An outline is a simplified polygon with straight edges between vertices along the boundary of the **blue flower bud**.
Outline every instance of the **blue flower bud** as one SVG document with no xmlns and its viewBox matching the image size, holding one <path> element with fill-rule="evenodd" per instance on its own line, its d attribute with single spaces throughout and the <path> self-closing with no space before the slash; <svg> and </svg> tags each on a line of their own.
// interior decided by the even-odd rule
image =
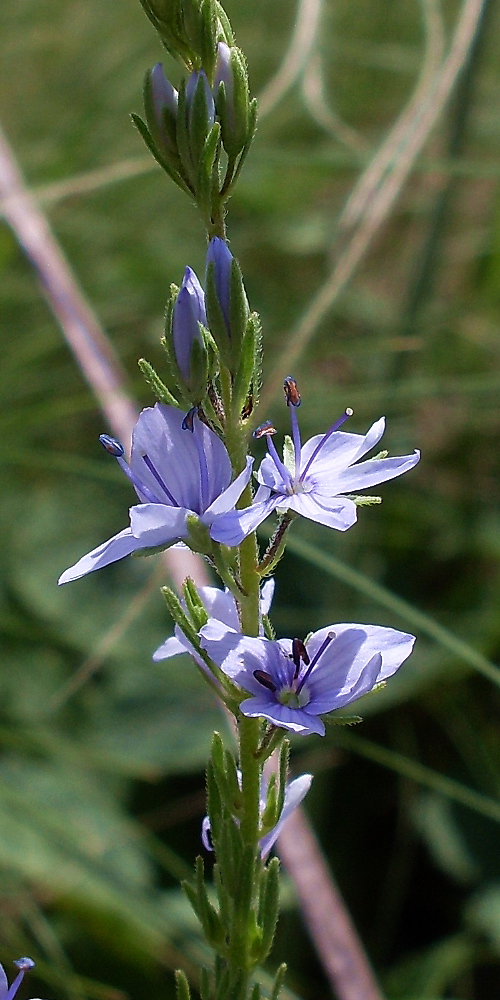
<svg viewBox="0 0 500 1000">
<path fill-rule="evenodd" d="M 224 240 L 218 237 L 213 237 L 209 244 L 206 257 L 207 276 L 212 265 L 213 269 L 213 278 L 217 300 L 222 313 L 228 335 L 231 336 L 230 309 L 231 271 L 234 258 Z"/>
<path fill-rule="evenodd" d="M 221 40 L 217 47 L 217 57 L 214 76 L 214 93 L 217 113 L 221 123 L 223 145 L 229 156 L 233 158 L 243 151 L 251 139 L 255 126 L 255 110 L 254 102 L 250 102 L 246 62 L 243 53 L 235 46 L 230 46 Z"/>
<path fill-rule="evenodd" d="M 205 327 L 207 323 L 204 293 L 200 283 L 195 273 L 190 267 L 186 267 L 184 277 L 173 309 L 172 324 L 172 339 L 175 358 L 182 377 L 189 385 L 191 373 L 191 356 L 193 345 L 196 340 L 203 349 L 203 342 L 199 327 L 200 322 Z"/>
<path fill-rule="evenodd" d="M 154 116 L 157 129 L 161 134 L 165 136 L 165 142 L 168 146 L 170 140 L 169 132 L 165 127 L 165 115 L 175 122 L 177 118 L 178 102 L 178 93 L 166 77 L 163 71 L 163 67 L 161 63 L 157 63 L 150 72 L 151 92 Z"/>
</svg>

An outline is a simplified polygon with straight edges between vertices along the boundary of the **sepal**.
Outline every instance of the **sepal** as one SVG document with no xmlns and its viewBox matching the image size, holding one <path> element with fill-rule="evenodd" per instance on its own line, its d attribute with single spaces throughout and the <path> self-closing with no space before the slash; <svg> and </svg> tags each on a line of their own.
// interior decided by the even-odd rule
<svg viewBox="0 0 500 1000">
<path fill-rule="evenodd" d="M 191 1000 L 191 996 L 189 983 L 185 974 L 182 970 L 175 970 L 176 996 L 177 1000 Z"/>
<path fill-rule="evenodd" d="M 262 873 L 259 895 L 258 922 L 261 932 L 261 939 L 258 951 L 255 955 L 256 961 L 260 963 L 265 960 L 272 946 L 279 914 L 279 883 L 280 863 L 278 857 L 273 857 Z"/>
</svg>

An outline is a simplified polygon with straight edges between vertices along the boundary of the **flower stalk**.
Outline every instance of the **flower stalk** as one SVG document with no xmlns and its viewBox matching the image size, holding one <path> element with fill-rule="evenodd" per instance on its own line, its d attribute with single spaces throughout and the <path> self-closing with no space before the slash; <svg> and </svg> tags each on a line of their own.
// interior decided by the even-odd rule
<svg viewBox="0 0 500 1000">
<path fill-rule="evenodd" d="M 418 463 L 419 452 L 390 459 L 386 452 L 366 458 L 385 432 L 382 417 L 363 435 L 343 428 L 352 411 L 348 408 L 327 431 L 302 444 L 297 411 L 302 402 L 296 380 L 288 375 L 283 382 L 292 431 L 280 455 L 273 441 L 274 427 L 266 421 L 253 435 L 267 440 L 267 452 L 258 469 L 255 496 L 251 484 L 253 459 L 249 454 L 249 416 L 256 407 L 261 377 L 260 320 L 249 306 L 241 268 L 226 239 L 226 205 L 253 141 L 258 108 L 251 97 L 245 56 L 235 44 L 230 21 L 218 0 L 139 0 L 168 52 L 182 65 L 184 74 L 177 91 L 159 63 L 146 76 L 144 91 L 145 121 L 133 116 L 139 132 L 167 176 L 198 206 L 208 244 L 204 280 L 187 266 L 180 287 L 172 286 L 165 327 L 166 372 L 160 374 L 143 358 L 139 367 L 159 401 L 141 413 L 134 431 L 130 458 L 116 440 L 103 434 L 100 441 L 126 474 L 137 500 L 129 509 L 129 525 L 87 554 L 62 574 L 59 583 L 70 582 L 132 554 L 149 556 L 179 542 L 205 557 L 225 588 L 197 587 L 186 579 L 180 598 L 167 586 L 163 592 L 175 631 L 152 655 L 157 662 L 186 651 L 234 720 L 236 753 L 215 733 L 207 768 L 207 815 L 202 828 L 203 847 L 214 851 L 213 892 L 207 887 L 204 858 L 197 858 L 193 879 L 183 886 L 214 954 L 213 968 L 201 970 L 201 1000 L 260 1000 L 260 987 L 251 976 L 271 951 L 279 910 L 279 861 L 267 857 L 285 820 L 309 790 L 311 774 L 287 782 L 289 746 L 285 733 L 325 735 L 324 718 L 384 684 L 411 652 L 415 637 L 389 628 L 353 623 L 330 624 L 305 638 L 276 639 L 268 617 L 274 584 L 267 580 L 284 553 L 290 524 L 298 515 L 340 532 L 353 527 L 359 508 L 379 500 L 355 492 L 402 475 Z M 273 513 L 279 522 L 261 558 L 255 529 Z M 178 1000 L 190 1000 L 190 986 L 183 971 L 176 976 Z M 270 995 L 278 1000 L 286 970 L 280 965 Z M 280 764 L 270 765 L 275 750 Z"/>
</svg>

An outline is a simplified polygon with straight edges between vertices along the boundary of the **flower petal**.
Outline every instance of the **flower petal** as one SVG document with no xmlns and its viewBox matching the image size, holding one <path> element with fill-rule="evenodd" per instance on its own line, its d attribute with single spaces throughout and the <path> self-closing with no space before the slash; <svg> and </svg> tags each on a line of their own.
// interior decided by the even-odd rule
<svg viewBox="0 0 500 1000">
<path fill-rule="evenodd" d="M 300 735 L 317 734 L 323 736 L 325 732 L 325 726 L 321 719 L 314 715 L 310 715 L 303 709 L 290 708 L 275 701 L 262 696 L 249 698 L 241 703 L 239 707 L 242 714 L 248 717 L 262 717 L 267 719 L 276 726 L 287 729 Z"/>
<path fill-rule="evenodd" d="M 249 481 L 251 476 L 253 461 L 253 457 L 247 456 L 245 468 L 236 478 L 212 503 L 205 513 L 203 519 L 204 523 L 208 524 L 212 523 L 214 516 L 230 511 L 234 508 L 242 493 Z"/>
<path fill-rule="evenodd" d="M 163 644 L 159 646 L 153 654 L 152 659 L 155 663 L 156 662 L 189 652 L 189 643 L 182 634 L 178 638 L 177 635 L 169 637 Z"/>
<path fill-rule="evenodd" d="M 277 824 L 267 835 L 260 839 L 259 843 L 261 850 L 261 855 L 263 859 L 268 854 L 281 832 L 283 827 L 290 815 L 302 801 L 307 793 L 311 785 L 313 777 L 311 774 L 304 774 L 291 781 L 286 787 L 283 806 L 281 814 Z"/>
<path fill-rule="evenodd" d="M 286 507 L 309 519 L 341 531 L 347 530 L 356 522 L 357 516 L 356 506 L 353 501 L 347 498 L 336 496 L 331 498 L 321 497 L 313 493 L 294 494 Z"/>
<path fill-rule="evenodd" d="M 393 457 L 382 459 L 372 459 L 350 467 L 343 472 L 331 478 L 335 480 L 335 490 L 341 493 L 350 492 L 355 489 L 364 489 L 397 477 L 414 467 L 420 459 L 420 452 L 416 450 L 412 455 Z M 317 490 L 321 493 L 327 477 L 323 476 Z"/>
<path fill-rule="evenodd" d="M 212 525 L 210 532 L 211 537 L 216 541 L 231 546 L 239 545 L 244 538 L 258 527 L 265 519 L 284 499 L 280 496 L 275 496 L 258 503 L 254 503 L 249 507 L 242 510 L 231 511 L 217 516 Z"/>
<path fill-rule="evenodd" d="M 62 584 L 76 580 L 87 574 L 119 560 L 143 547 L 138 539 L 134 536 L 129 526 L 84 556 L 62 574 L 57 583 Z"/>
<path fill-rule="evenodd" d="M 305 469 L 309 460 L 320 443 L 324 438 L 324 442 L 308 469 L 307 476 L 315 477 L 318 473 L 342 471 L 369 451 L 380 441 L 385 429 L 385 418 L 381 418 L 373 424 L 365 435 L 340 431 L 335 431 L 329 438 L 324 435 L 316 435 L 305 443 L 302 449 L 301 458 L 301 470 Z"/>
<path fill-rule="evenodd" d="M 231 479 L 231 465 L 227 451 L 223 443 L 213 431 L 195 417 L 192 431 L 182 426 L 186 414 L 176 408 L 158 403 L 154 407 L 143 410 L 134 429 L 130 465 L 137 477 L 157 496 L 160 488 L 157 480 L 144 461 L 146 454 L 178 505 L 202 514 L 200 498 L 200 451 L 204 454 L 206 463 L 208 507 L 228 486 Z M 172 503 L 165 494 L 165 504 Z"/>
<path fill-rule="evenodd" d="M 161 546 L 166 546 L 186 536 L 187 534 L 186 517 L 193 511 L 180 507 L 175 507 L 162 504 L 146 503 L 130 508 L 130 521 L 132 533 L 137 541 L 137 548 L 143 548 Z"/>
</svg>

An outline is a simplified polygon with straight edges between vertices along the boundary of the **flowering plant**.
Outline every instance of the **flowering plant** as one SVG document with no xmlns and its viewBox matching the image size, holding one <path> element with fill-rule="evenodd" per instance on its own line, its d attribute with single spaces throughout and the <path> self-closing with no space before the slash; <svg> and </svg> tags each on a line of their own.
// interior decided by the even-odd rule
<svg viewBox="0 0 500 1000">
<path fill-rule="evenodd" d="M 383 436 L 385 421 L 380 417 L 364 435 L 341 429 L 352 412 L 349 408 L 329 429 L 302 444 L 297 416 L 302 397 L 294 377 L 284 377 L 285 400 L 293 428 L 280 457 L 273 441 L 274 427 L 267 421 L 252 431 L 254 439 L 266 438 L 268 452 L 259 465 L 255 496 L 251 481 L 253 459 L 248 453 L 261 379 L 261 335 L 259 318 L 250 308 L 239 263 L 228 245 L 225 217 L 227 202 L 251 145 L 256 123 L 256 101 L 250 98 L 245 57 L 235 43 L 229 19 L 218 0 L 140 0 L 167 50 L 181 63 L 185 75 L 177 91 L 159 63 L 147 74 L 144 91 L 145 120 L 133 120 L 162 169 L 197 205 L 208 236 L 204 282 L 187 265 L 180 287 L 172 286 L 163 343 L 167 358 L 164 372 L 159 373 L 144 359 L 139 366 L 159 401 L 141 412 L 134 431 L 129 464 L 120 443 L 105 433 L 100 441 L 131 481 L 139 500 L 129 511 L 130 525 L 83 557 L 59 577 L 65 584 L 132 554 L 148 555 L 179 543 L 202 555 L 225 587 L 199 587 L 186 578 L 180 596 L 168 587 L 162 589 L 176 629 L 154 654 L 156 662 L 187 651 L 234 722 L 235 742 L 229 748 L 215 732 L 207 772 L 207 815 L 201 833 L 204 848 L 215 853 L 214 890 L 207 888 L 203 857 L 197 859 L 195 877 L 183 886 L 215 955 L 212 968 L 201 970 L 201 1000 L 259 1000 L 262 991 L 253 974 L 271 950 L 279 910 L 279 861 L 270 852 L 286 820 L 307 793 L 312 775 L 288 780 L 289 734 L 325 735 L 325 721 L 346 721 L 335 713 L 383 685 L 411 653 L 415 637 L 388 627 L 353 623 L 330 624 L 307 636 L 276 639 L 268 616 L 275 583 L 268 578 L 285 550 L 288 531 L 298 515 L 343 532 L 355 525 L 358 505 L 381 502 L 379 497 L 358 496 L 355 491 L 386 482 L 414 468 L 419 452 L 392 458 L 385 452 L 366 458 Z M 261 556 L 255 529 L 276 510 L 279 522 L 266 550 Z M 177 973 L 178 1000 L 190 1000 L 190 986 L 183 972 Z M 277 1000 L 285 972 L 279 967 L 270 995 Z"/>
</svg>

